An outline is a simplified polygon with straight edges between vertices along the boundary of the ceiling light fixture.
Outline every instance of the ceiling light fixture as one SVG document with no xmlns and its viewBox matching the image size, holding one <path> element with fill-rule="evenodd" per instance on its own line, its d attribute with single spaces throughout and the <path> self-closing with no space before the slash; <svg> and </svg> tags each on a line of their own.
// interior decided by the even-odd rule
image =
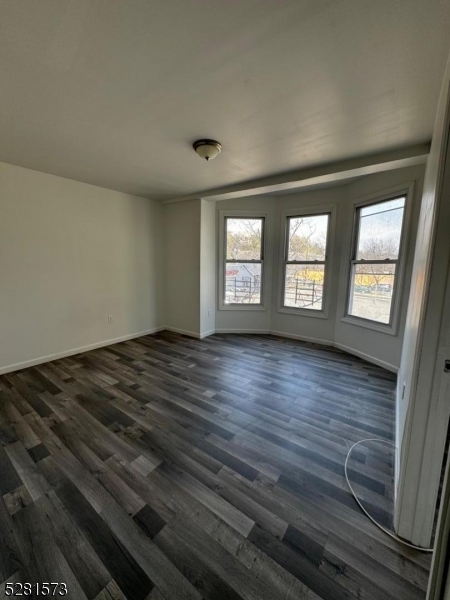
<svg viewBox="0 0 450 600">
<path fill-rule="evenodd" d="M 194 141 L 193 147 L 197 154 L 208 161 L 215 158 L 221 151 L 222 147 L 220 143 L 214 140 L 205 139 Z"/>
</svg>

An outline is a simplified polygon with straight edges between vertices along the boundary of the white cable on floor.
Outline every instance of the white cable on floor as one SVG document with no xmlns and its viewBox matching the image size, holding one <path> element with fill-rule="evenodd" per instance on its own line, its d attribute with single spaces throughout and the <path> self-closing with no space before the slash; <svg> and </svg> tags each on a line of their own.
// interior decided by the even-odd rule
<svg viewBox="0 0 450 600">
<path fill-rule="evenodd" d="M 352 494 L 359 506 L 369 519 L 380 529 L 386 534 L 398 542 L 410 548 L 424 552 L 433 552 L 433 548 L 423 548 L 409 543 L 403 540 L 381 525 L 370 515 L 359 500 L 350 482 L 347 471 L 347 466 L 352 450 L 358 445 L 364 442 L 369 442 L 373 441 L 385 443 L 391 445 L 397 450 L 398 450 L 394 443 L 390 442 L 391 441 L 375 438 L 367 438 L 369 439 L 364 439 L 357 442 L 352 445 L 349 450 L 346 458 L 344 467 L 346 480 Z"/>
</svg>

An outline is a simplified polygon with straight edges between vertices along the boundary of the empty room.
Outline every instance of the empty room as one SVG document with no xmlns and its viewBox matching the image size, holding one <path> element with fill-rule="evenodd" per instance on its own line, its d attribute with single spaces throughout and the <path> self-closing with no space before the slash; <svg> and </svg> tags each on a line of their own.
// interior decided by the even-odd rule
<svg viewBox="0 0 450 600">
<path fill-rule="evenodd" d="M 435 0 L 1 0 L 0 5 L 0 598 L 66 597 L 77 600 L 450 600 L 450 227 L 450 2 Z"/>
</svg>

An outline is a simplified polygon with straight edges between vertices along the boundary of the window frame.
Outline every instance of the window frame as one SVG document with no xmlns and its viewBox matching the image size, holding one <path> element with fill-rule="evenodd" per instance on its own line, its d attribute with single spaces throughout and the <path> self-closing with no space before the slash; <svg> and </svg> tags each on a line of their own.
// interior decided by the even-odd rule
<svg viewBox="0 0 450 600">
<path fill-rule="evenodd" d="M 225 210 L 227 211 L 220 211 L 219 232 L 219 263 L 218 310 L 246 310 L 263 311 L 267 310 L 265 294 L 266 286 L 266 270 L 265 265 L 267 230 L 267 214 L 259 211 Z M 227 246 L 226 225 L 228 219 L 258 219 L 262 220 L 261 242 L 261 251 L 259 260 L 227 260 Z M 261 278 L 260 303 L 225 303 L 226 277 L 226 264 L 238 263 L 261 264 Z"/>
<path fill-rule="evenodd" d="M 376 194 L 354 201 L 352 206 L 353 214 L 349 251 L 346 261 L 346 285 L 344 311 L 341 321 L 395 336 L 398 332 L 400 315 L 401 301 L 403 293 L 403 284 L 406 266 L 406 251 L 409 241 L 411 210 L 414 182 L 380 193 Z M 362 208 L 401 198 L 405 197 L 403 219 L 400 237 L 399 251 L 397 259 L 374 261 L 361 261 L 356 259 L 360 227 L 360 212 Z M 389 323 L 383 323 L 373 320 L 349 314 L 352 284 L 352 272 L 355 264 L 373 264 L 396 264 Z"/>
<path fill-rule="evenodd" d="M 281 220 L 281 232 L 280 241 L 282 241 L 282 247 L 280 244 L 280 258 L 279 265 L 280 281 L 278 299 L 278 312 L 281 313 L 327 319 L 329 315 L 329 310 L 330 296 L 329 292 L 331 285 L 332 271 L 331 267 L 333 258 L 334 250 L 336 211 L 336 205 L 321 205 L 314 207 L 302 207 L 289 209 L 282 211 Z M 288 253 L 289 236 L 288 229 L 289 219 L 297 217 L 308 217 L 321 216 L 328 215 L 328 225 L 325 256 L 325 261 L 288 261 Z M 286 279 L 286 264 L 308 264 L 324 264 L 324 277 L 322 303 L 322 308 L 318 310 L 301 307 L 289 307 L 284 304 Z"/>
</svg>

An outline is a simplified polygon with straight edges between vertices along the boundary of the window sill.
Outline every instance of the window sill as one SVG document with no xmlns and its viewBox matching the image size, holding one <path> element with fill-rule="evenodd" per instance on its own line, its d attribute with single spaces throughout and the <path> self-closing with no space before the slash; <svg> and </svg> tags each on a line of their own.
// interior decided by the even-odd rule
<svg viewBox="0 0 450 600">
<path fill-rule="evenodd" d="M 397 332 L 395 327 L 391 325 L 387 325 L 379 323 L 372 321 L 366 320 L 362 318 L 350 316 L 347 315 L 342 318 L 341 321 L 349 324 L 364 328 L 373 330 L 387 335 L 396 336 Z"/>
<path fill-rule="evenodd" d="M 218 310 L 225 311 L 265 311 L 268 309 L 262 305 L 253 304 L 223 304 L 218 306 Z"/>
<path fill-rule="evenodd" d="M 280 307 L 276 312 L 283 314 L 287 314 L 304 317 L 311 317 L 315 318 L 328 319 L 328 313 L 323 310 L 311 310 L 307 309 L 299 308 Z"/>
</svg>

